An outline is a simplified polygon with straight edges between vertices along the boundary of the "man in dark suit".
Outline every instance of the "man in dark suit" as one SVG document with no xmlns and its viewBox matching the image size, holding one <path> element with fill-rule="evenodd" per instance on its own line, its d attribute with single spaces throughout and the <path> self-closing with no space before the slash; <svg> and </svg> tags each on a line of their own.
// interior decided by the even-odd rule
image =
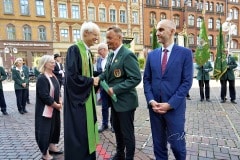
<svg viewBox="0 0 240 160">
<path fill-rule="evenodd" d="M 138 98 L 137 93 L 135 88 L 141 81 L 141 75 L 137 58 L 133 52 L 123 46 L 122 42 L 123 38 L 122 31 L 119 27 L 115 26 L 107 28 L 106 37 L 108 46 L 113 52 L 109 54 L 109 57 L 107 62 L 105 71 L 99 76 L 100 80 L 105 80 L 109 86 L 108 94 L 111 95 L 115 94 L 117 98 L 117 102 L 113 101 L 109 96 L 109 102 L 112 106 L 111 111 L 113 128 L 115 132 L 116 142 L 117 146 L 116 150 L 116 154 L 111 158 L 114 160 L 133 160 L 135 151 L 135 146 L 134 123 L 134 115 L 135 111 L 138 106 Z M 126 154 L 124 153 L 126 149 Z"/>
<path fill-rule="evenodd" d="M 227 70 L 222 76 L 220 79 L 221 87 L 221 103 L 225 103 L 226 101 L 227 85 L 227 80 L 229 83 L 229 92 L 231 100 L 231 103 L 236 104 L 237 104 L 236 99 L 235 81 L 235 79 L 234 71 L 233 71 L 237 66 L 237 64 L 234 58 L 229 53 L 229 56 L 227 51 L 225 51 L 225 52 L 227 56 Z"/>
<path fill-rule="evenodd" d="M 64 76 L 64 72 L 63 68 L 62 61 L 60 54 L 56 53 L 55 55 L 54 53 L 54 57 L 56 64 L 53 72 L 57 78 L 59 82 L 60 88 L 61 89 L 62 84 L 63 86 Z"/>
<path fill-rule="evenodd" d="M 169 142 L 176 160 L 186 160 L 186 147 L 184 125 L 185 127 L 186 96 L 190 89 L 192 84 L 193 74 L 192 52 L 188 49 L 174 44 L 174 37 L 176 30 L 176 26 L 174 22 L 170 20 L 161 20 L 157 25 L 157 38 L 159 43 L 162 43 L 162 47 L 149 52 L 145 68 L 143 81 L 144 85 L 144 91 L 149 110 L 152 134 L 154 149 L 156 160 L 168 160 L 168 153 L 167 142 Z"/>
<path fill-rule="evenodd" d="M 107 129 L 108 129 L 109 114 L 109 110 L 110 106 L 108 102 L 108 95 L 105 90 L 101 87 L 100 88 L 100 93 L 102 104 L 102 124 L 97 131 L 102 132 Z M 97 72 L 100 74 L 105 71 L 105 68 L 108 56 L 108 47 L 106 43 L 100 43 L 98 46 L 98 53 L 100 56 L 97 60 Z"/>
</svg>

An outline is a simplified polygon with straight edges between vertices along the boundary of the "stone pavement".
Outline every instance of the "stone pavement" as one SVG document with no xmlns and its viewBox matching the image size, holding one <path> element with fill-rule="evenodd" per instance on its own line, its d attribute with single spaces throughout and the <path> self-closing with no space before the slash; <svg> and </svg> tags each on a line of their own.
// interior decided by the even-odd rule
<svg viewBox="0 0 240 160">
<path fill-rule="evenodd" d="M 211 98 L 212 102 L 200 102 L 198 84 L 195 78 L 190 93 L 192 100 L 187 100 L 186 125 L 187 156 L 187 160 L 210 160 L 214 159 L 229 160 L 240 160 L 240 92 L 240 79 L 236 79 L 237 103 L 237 106 L 229 102 L 229 95 L 228 100 L 225 104 L 220 103 L 220 82 L 216 82 L 215 80 L 211 80 L 210 84 L 211 88 Z M 26 106 L 29 113 L 23 115 L 19 114 L 17 110 L 15 94 L 13 90 L 13 83 L 9 82 L 4 82 L 4 92 L 9 116 L 4 116 L 0 113 L 0 160 L 26 160 L 41 159 L 41 154 L 35 141 L 34 128 L 34 113 L 35 91 L 35 84 L 31 84 L 30 93 L 30 98 L 31 104 Z M 135 160 L 147 160 L 154 159 L 149 118 L 144 95 L 143 93 L 142 84 L 137 87 L 140 105 L 136 111 L 135 118 L 136 151 Z M 97 160 L 108 160 L 110 156 L 115 153 L 115 138 L 113 133 L 109 129 L 100 134 L 101 141 L 97 148 Z M 63 131 L 61 131 L 59 147 L 63 150 Z M 101 107 L 97 105 L 98 121 L 101 122 Z M 169 154 L 169 160 L 175 159 L 170 149 Z M 64 160 L 63 155 L 59 156 L 54 156 L 55 159 Z"/>
</svg>

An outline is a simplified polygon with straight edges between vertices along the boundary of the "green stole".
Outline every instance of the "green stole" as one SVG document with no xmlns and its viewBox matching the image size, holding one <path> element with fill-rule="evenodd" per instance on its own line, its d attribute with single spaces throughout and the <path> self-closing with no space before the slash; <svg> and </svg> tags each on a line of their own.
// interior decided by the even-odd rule
<svg viewBox="0 0 240 160">
<path fill-rule="evenodd" d="M 97 122 L 94 122 L 94 117 L 93 106 L 95 107 L 96 102 L 96 98 L 93 94 L 95 93 L 94 88 L 94 86 L 92 86 L 92 91 L 90 91 L 90 94 L 85 104 L 87 117 L 87 131 L 88 135 L 89 151 L 90 154 L 94 152 L 96 149 L 96 147 L 99 142 L 98 127 Z M 76 43 L 80 51 L 80 53 L 82 60 L 82 75 L 88 77 L 92 77 L 93 73 L 93 66 L 91 57 L 89 54 L 89 61 L 88 59 L 85 45 L 84 44 L 82 41 L 79 41 Z M 91 74 L 90 72 L 91 70 Z"/>
</svg>

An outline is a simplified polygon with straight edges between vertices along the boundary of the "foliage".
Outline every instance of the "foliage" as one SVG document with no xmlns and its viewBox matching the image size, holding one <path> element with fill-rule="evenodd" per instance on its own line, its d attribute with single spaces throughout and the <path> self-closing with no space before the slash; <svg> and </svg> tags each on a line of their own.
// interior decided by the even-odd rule
<svg viewBox="0 0 240 160">
<path fill-rule="evenodd" d="M 145 59 L 143 58 L 138 58 L 138 61 L 140 69 L 144 69 Z"/>
<path fill-rule="evenodd" d="M 157 31 L 155 27 L 153 27 L 152 34 L 152 48 L 153 50 L 160 47 L 160 45 L 157 41 L 156 31 L 157 33 Z"/>
<path fill-rule="evenodd" d="M 236 59 L 234 60 L 238 62 L 238 55 L 233 55 L 233 58 Z"/>
<path fill-rule="evenodd" d="M 124 43 L 123 45 L 127 48 L 131 48 L 130 42 L 129 44 Z"/>
</svg>

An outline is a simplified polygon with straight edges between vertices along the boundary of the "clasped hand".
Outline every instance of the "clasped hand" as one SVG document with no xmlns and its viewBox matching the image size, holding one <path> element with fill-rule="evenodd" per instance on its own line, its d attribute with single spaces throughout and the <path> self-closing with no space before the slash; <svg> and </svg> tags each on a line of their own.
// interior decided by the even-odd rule
<svg viewBox="0 0 240 160">
<path fill-rule="evenodd" d="M 153 111 L 160 114 L 164 114 L 168 112 L 167 111 L 171 109 L 170 105 L 167 103 L 159 103 L 155 101 L 154 100 L 151 104 Z"/>
</svg>

